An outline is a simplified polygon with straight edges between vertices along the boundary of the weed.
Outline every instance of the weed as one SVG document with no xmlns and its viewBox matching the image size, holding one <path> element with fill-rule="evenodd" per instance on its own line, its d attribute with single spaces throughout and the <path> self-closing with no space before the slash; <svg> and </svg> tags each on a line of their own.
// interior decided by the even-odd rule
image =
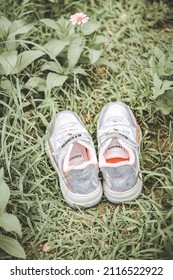
<svg viewBox="0 0 173 280">
<path fill-rule="evenodd" d="M 6 210 L 7 204 L 10 196 L 10 192 L 8 187 L 4 180 L 3 173 L 3 169 L 1 169 L 0 172 L 0 179 L 1 183 L 0 194 L 1 195 L 0 202 L 0 226 L 1 230 L 0 235 L 0 248 L 10 255 L 20 258 L 26 258 L 25 253 L 23 249 L 18 242 L 14 238 L 10 237 L 2 233 L 10 233 L 12 232 L 17 234 L 21 237 L 22 236 L 21 227 L 19 221 L 15 215 L 7 213 Z"/>
</svg>

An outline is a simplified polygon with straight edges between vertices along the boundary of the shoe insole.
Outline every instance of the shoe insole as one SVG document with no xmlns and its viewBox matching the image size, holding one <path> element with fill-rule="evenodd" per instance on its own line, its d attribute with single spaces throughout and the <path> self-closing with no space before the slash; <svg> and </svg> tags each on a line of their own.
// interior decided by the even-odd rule
<svg viewBox="0 0 173 280">
<path fill-rule="evenodd" d="M 79 165 L 85 161 L 88 161 L 87 149 L 83 146 L 77 142 L 73 144 L 73 147 L 70 154 L 69 162 L 69 166 L 75 166 Z"/>
<path fill-rule="evenodd" d="M 121 146 L 117 138 L 113 138 L 111 142 L 105 151 L 104 154 L 105 159 L 107 163 L 115 163 L 123 161 L 129 160 L 129 156 L 128 152 L 125 148 Z"/>
</svg>

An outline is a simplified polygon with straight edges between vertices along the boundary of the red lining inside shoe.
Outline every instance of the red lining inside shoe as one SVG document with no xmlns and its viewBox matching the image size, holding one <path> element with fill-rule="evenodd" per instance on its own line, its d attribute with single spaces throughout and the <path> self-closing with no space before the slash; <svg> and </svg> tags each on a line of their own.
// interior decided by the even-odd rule
<svg viewBox="0 0 173 280">
<path fill-rule="evenodd" d="M 112 158 L 106 159 L 106 162 L 109 163 L 118 163 L 124 161 L 128 161 L 129 159 L 130 158 L 126 158 L 116 157 L 117 158 Z"/>
</svg>

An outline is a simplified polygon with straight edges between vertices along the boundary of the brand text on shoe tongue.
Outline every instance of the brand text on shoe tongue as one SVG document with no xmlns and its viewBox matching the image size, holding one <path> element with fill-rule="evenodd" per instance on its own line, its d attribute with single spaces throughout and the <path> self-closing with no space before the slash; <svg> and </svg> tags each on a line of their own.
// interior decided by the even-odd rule
<svg viewBox="0 0 173 280">
<path fill-rule="evenodd" d="M 82 136 L 82 134 L 77 134 L 73 136 L 68 139 L 62 146 L 62 149 L 64 147 L 71 141 Z"/>
</svg>

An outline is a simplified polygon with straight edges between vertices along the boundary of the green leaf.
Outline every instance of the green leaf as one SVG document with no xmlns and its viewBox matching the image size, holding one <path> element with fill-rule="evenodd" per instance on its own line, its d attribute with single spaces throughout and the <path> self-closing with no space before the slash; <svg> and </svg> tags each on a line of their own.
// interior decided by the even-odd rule
<svg viewBox="0 0 173 280">
<path fill-rule="evenodd" d="M 53 20 L 48 18 L 44 18 L 44 19 L 39 20 L 46 25 L 48 27 L 55 29 L 55 30 L 58 29 L 58 24 Z"/>
<path fill-rule="evenodd" d="M 156 73 L 153 75 L 153 83 L 156 88 L 160 89 L 162 84 L 162 81 Z"/>
<path fill-rule="evenodd" d="M 167 63 L 166 60 L 166 56 L 164 53 L 159 59 L 158 65 L 158 69 L 161 70 L 161 73 L 164 73 L 164 69 L 165 69 Z"/>
<path fill-rule="evenodd" d="M 164 81 L 161 80 L 156 73 L 155 73 L 153 77 L 153 85 L 154 83 L 153 91 L 153 95 L 155 99 L 159 96 L 163 94 L 168 90 L 172 89 L 173 83 L 173 81 L 164 80 Z"/>
<path fill-rule="evenodd" d="M 14 70 L 17 60 L 17 51 L 5 51 L 0 54 L 0 64 L 2 65 L 5 75 L 8 75 L 14 72 Z"/>
<path fill-rule="evenodd" d="M 10 27 L 11 23 L 6 17 L 2 16 L 0 18 L 0 35 L 1 39 L 6 33 L 7 35 L 8 28 Z"/>
<path fill-rule="evenodd" d="M 6 90 L 8 92 L 12 92 L 14 90 L 12 82 L 9 80 L 4 76 L 3 76 L 1 81 L 1 85 L 0 83 L 2 89 Z"/>
<path fill-rule="evenodd" d="M 71 42 L 68 49 L 68 53 L 67 55 L 69 63 L 68 66 L 70 70 L 74 68 L 74 67 L 77 63 L 80 57 L 85 45 L 85 38 L 83 37 L 77 36 L 79 37 L 74 38 Z"/>
<path fill-rule="evenodd" d="M 29 89 L 33 88 L 37 88 L 38 91 L 44 91 L 45 85 L 46 87 L 46 83 L 45 80 L 39 77 L 32 77 L 26 82 L 24 87 Z"/>
<path fill-rule="evenodd" d="M 167 59 L 167 61 L 164 73 L 165 76 L 169 76 L 173 75 L 173 63 L 170 59 L 169 62 Z"/>
<path fill-rule="evenodd" d="M 52 55 L 56 57 L 65 47 L 66 46 L 69 44 L 69 41 L 66 41 L 53 39 L 51 40 L 43 46 L 52 54 Z"/>
<path fill-rule="evenodd" d="M 108 38 L 107 38 L 103 35 L 97 35 L 94 42 L 95 44 L 99 44 L 108 43 Z"/>
<path fill-rule="evenodd" d="M 21 227 L 20 223 L 16 216 L 12 214 L 6 213 L 0 213 L 0 227 L 2 227 L 5 231 L 9 232 L 13 232 L 17 233 L 20 237 L 22 236 Z"/>
<path fill-rule="evenodd" d="M 25 51 L 19 54 L 18 56 L 16 65 L 14 73 L 20 73 L 20 72 L 34 61 L 45 54 L 43 51 L 31 50 L 29 51 Z"/>
<path fill-rule="evenodd" d="M 10 195 L 10 191 L 8 186 L 5 182 L 4 177 L 3 168 L 1 168 L 0 171 L 0 212 L 4 212 L 6 208 Z"/>
<path fill-rule="evenodd" d="M 26 23 L 26 21 L 24 20 L 16 20 L 12 22 L 10 27 L 9 28 L 9 33 L 8 38 L 15 36 L 19 34 L 24 34 L 28 32 L 32 29 L 35 24 L 36 23 L 28 23 L 30 24 Z"/>
<path fill-rule="evenodd" d="M 157 69 L 154 58 L 152 55 L 149 60 L 150 72 L 151 75 L 153 76 L 157 71 Z"/>
<path fill-rule="evenodd" d="M 17 48 L 19 44 L 18 44 L 16 40 L 15 42 L 15 37 L 11 37 L 10 40 L 6 41 L 6 49 L 9 51 L 15 51 Z"/>
<path fill-rule="evenodd" d="M 57 73 L 52 73 L 50 72 L 47 77 L 46 83 L 48 91 L 50 91 L 53 89 L 51 88 L 58 87 L 59 87 L 63 85 L 66 80 L 67 80 L 68 76 L 56 74 Z"/>
<path fill-rule="evenodd" d="M 87 76 L 88 75 L 84 69 L 80 67 L 75 67 L 77 68 L 74 68 L 73 72 L 75 75 L 80 74 L 84 76 Z"/>
<path fill-rule="evenodd" d="M 82 32 L 85 36 L 86 36 L 91 34 L 98 30 L 100 28 L 101 24 L 98 22 L 94 22 L 90 21 L 86 23 L 82 26 L 81 30 Z"/>
<path fill-rule="evenodd" d="M 17 240 L 14 239 L 10 237 L 5 236 L 1 234 L 0 235 L 0 248 L 10 255 L 15 256 L 15 257 L 25 259 L 26 257 L 24 250 Z"/>
<path fill-rule="evenodd" d="M 162 95 L 157 98 L 156 101 L 157 108 L 161 110 L 164 113 L 162 114 L 168 115 L 173 109 L 173 90 L 169 90 Z"/>
<path fill-rule="evenodd" d="M 42 65 L 41 70 L 44 71 L 48 70 L 53 71 L 59 74 L 62 74 L 62 68 L 60 64 L 60 63 L 52 61 L 48 61 L 46 62 Z"/>
<path fill-rule="evenodd" d="M 61 17 L 58 21 L 57 19 L 58 29 L 57 28 L 56 33 L 61 40 L 69 40 L 74 37 L 75 33 L 75 27 L 71 24 L 69 20 L 68 20 L 63 17 Z"/>
<path fill-rule="evenodd" d="M 100 57 L 102 53 L 103 52 L 99 50 L 89 49 L 89 59 L 91 64 L 93 64 L 97 62 Z"/>
<path fill-rule="evenodd" d="M 164 91 L 170 90 L 168 89 L 172 89 L 173 83 L 173 81 L 164 80 L 162 85 L 161 92 L 162 90 L 162 94 L 166 92 Z"/>
<path fill-rule="evenodd" d="M 4 73 L 5 73 L 3 68 L 1 64 L 0 65 L 0 75 L 4 75 Z"/>
</svg>

